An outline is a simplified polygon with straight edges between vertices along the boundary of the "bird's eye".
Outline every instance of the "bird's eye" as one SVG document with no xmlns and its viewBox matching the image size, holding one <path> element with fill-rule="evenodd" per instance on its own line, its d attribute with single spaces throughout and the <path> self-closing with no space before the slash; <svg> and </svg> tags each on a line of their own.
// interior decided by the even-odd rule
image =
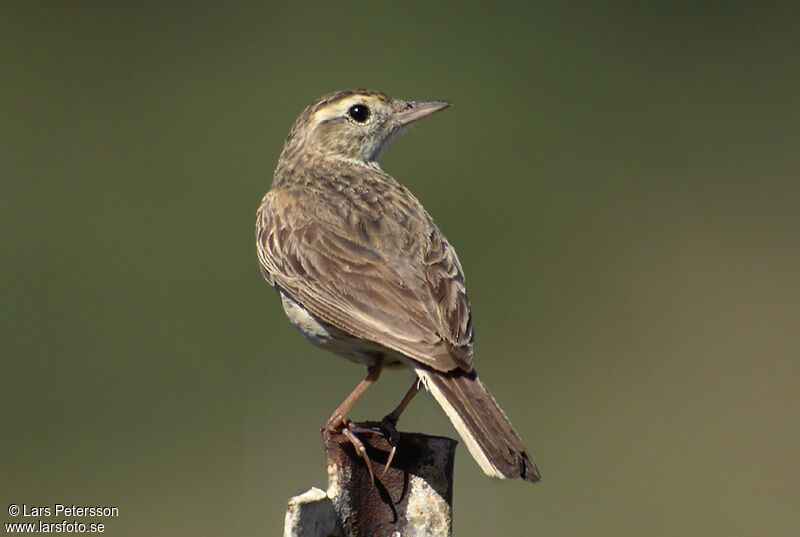
<svg viewBox="0 0 800 537">
<path fill-rule="evenodd" d="M 366 121 L 369 118 L 370 112 L 369 108 L 365 105 L 361 104 L 351 106 L 348 110 L 348 114 L 351 118 L 357 122 L 362 123 Z"/>
</svg>

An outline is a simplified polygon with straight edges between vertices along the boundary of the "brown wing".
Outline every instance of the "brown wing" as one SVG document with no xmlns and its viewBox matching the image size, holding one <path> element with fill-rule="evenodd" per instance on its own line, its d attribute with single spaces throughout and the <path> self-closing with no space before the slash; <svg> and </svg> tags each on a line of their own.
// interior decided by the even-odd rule
<svg viewBox="0 0 800 537">
<path fill-rule="evenodd" d="M 472 335 L 469 303 L 466 296 L 462 271 L 454 252 L 434 226 L 430 234 L 430 246 L 422 259 L 412 262 L 392 261 L 373 248 L 355 242 L 337 233 L 334 227 L 296 207 L 290 211 L 293 199 L 274 190 L 266 195 L 259 210 L 257 229 L 257 248 L 262 271 L 268 282 L 280 288 L 319 319 L 354 336 L 383 345 L 436 370 L 449 371 L 459 368 L 470 372 L 472 359 Z"/>
<path fill-rule="evenodd" d="M 439 332 L 450 345 L 451 351 L 464 363 L 470 364 L 468 370 L 471 370 L 473 355 L 472 356 L 473 334 L 471 310 L 467 295 L 463 271 L 454 249 L 446 240 L 435 225 L 429 236 L 428 247 L 424 257 L 426 285 L 430 298 L 437 307 L 434 314 L 439 324 Z"/>
</svg>

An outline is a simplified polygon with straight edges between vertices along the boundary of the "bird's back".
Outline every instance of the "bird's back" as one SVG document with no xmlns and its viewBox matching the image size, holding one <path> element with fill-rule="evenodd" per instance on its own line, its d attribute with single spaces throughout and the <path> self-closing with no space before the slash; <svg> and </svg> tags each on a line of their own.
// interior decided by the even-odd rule
<svg viewBox="0 0 800 537">
<path fill-rule="evenodd" d="M 300 170 L 286 170 L 285 174 L 291 176 L 277 180 L 273 190 L 291 199 L 308 220 L 339 229 L 355 242 L 380 254 L 384 259 L 400 261 L 404 258 L 423 255 L 429 234 L 439 232 L 433 221 L 421 204 L 408 189 L 378 168 L 349 162 L 324 161 Z"/>
<path fill-rule="evenodd" d="M 257 234 L 262 270 L 267 278 L 314 314 L 337 328 L 383 345 L 442 370 L 471 369 L 472 353 L 471 317 L 462 270 L 455 253 L 423 207 L 410 191 L 377 167 L 335 159 L 315 161 L 309 158 L 304 167 L 279 166 L 273 187 L 266 195 L 259 211 Z M 336 315 L 339 308 L 347 315 Z"/>
</svg>

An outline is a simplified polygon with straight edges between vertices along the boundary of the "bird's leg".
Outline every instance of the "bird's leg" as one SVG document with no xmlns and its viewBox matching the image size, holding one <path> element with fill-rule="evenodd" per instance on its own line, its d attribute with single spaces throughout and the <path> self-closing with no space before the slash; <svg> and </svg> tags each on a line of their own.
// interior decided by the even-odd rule
<svg viewBox="0 0 800 537">
<path fill-rule="evenodd" d="M 419 391 L 420 391 L 422 382 L 420 378 L 416 378 L 412 385 L 396 408 L 389 414 L 383 418 L 382 422 L 386 422 L 391 423 L 394 427 L 397 423 L 400 416 L 410 402 Z"/>
<path fill-rule="evenodd" d="M 362 442 L 354 433 L 355 429 L 351 427 L 351 425 L 347 415 L 356 402 L 371 385 L 376 382 L 380 375 L 382 368 L 382 363 L 378 362 L 374 365 L 368 367 L 368 374 L 356 387 L 339 406 L 334 412 L 326 424 L 326 430 L 334 432 L 340 432 L 353 446 L 356 452 L 364 461 L 370 474 L 371 481 L 374 485 L 374 474 L 371 461 Z"/>
<path fill-rule="evenodd" d="M 356 402 L 371 385 L 379 378 L 382 368 L 382 363 L 378 362 L 377 364 L 368 367 L 368 374 L 355 388 L 339 406 L 334 412 L 326 424 L 326 429 L 336 432 L 340 431 L 342 428 L 346 428 L 349 422 L 347 415 Z"/>
<path fill-rule="evenodd" d="M 396 452 L 397 444 L 399 440 L 399 435 L 396 429 L 396 425 L 400 416 L 410 402 L 419 391 L 421 387 L 421 379 L 416 378 L 403 398 L 396 408 L 389 414 L 382 419 L 382 424 L 391 424 L 392 433 L 391 431 L 389 442 L 392 447 L 387 461 L 382 474 L 383 476 L 390 466 Z"/>
<path fill-rule="evenodd" d="M 410 402 L 421 389 L 421 380 L 417 377 L 401 401 L 393 411 L 385 416 L 380 422 L 369 421 L 356 423 L 356 428 L 351 429 L 359 432 L 363 432 L 377 434 L 381 434 L 388 440 L 391 450 L 382 474 L 384 475 L 390 466 L 396 452 L 396 448 L 399 441 L 399 432 L 395 428 L 400 416 Z"/>
</svg>

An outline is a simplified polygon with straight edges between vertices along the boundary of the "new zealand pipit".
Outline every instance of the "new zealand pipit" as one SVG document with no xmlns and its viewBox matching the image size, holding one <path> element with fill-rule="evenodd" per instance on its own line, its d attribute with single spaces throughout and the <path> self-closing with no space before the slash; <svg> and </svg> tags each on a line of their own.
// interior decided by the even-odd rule
<svg viewBox="0 0 800 537">
<path fill-rule="evenodd" d="M 378 377 L 384 366 L 399 365 L 414 369 L 418 377 L 399 406 L 383 422 L 393 425 L 422 382 L 443 408 L 480 466 L 489 476 L 537 481 L 540 473 L 513 427 L 473 369 L 473 331 L 463 272 L 455 251 L 417 199 L 403 186 L 380 168 L 377 161 L 391 140 L 408 125 L 450 106 L 445 102 L 405 102 L 374 91 L 357 90 L 334 93 L 312 103 L 297 119 L 281 152 L 271 189 L 266 194 L 257 213 L 256 238 L 261 271 L 268 282 L 277 290 L 289 320 L 314 344 L 368 367 L 368 375 L 332 415 L 327 427 L 347 432 L 351 422 L 345 417 L 357 399 Z"/>
</svg>

